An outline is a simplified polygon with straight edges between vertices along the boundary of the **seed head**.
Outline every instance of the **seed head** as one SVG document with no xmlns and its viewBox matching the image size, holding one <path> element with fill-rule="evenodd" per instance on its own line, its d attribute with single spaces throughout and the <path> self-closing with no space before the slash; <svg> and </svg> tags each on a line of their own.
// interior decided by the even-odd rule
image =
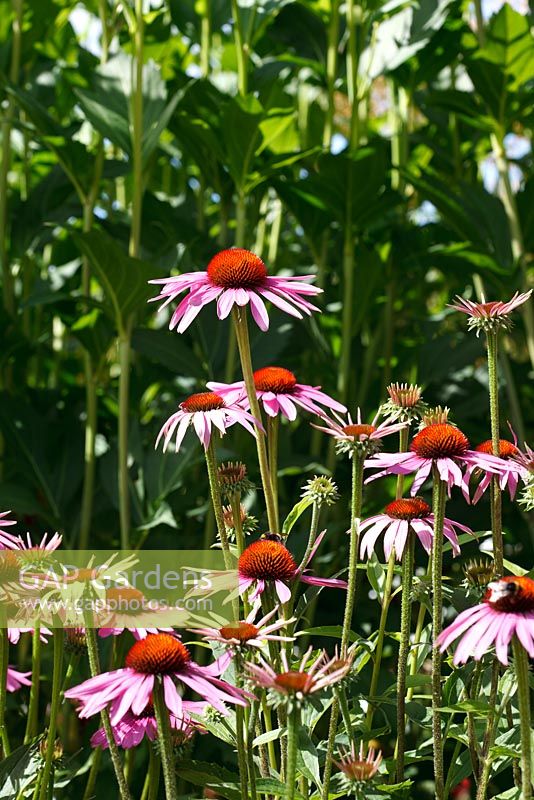
<svg viewBox="0 0 534 800">
<path fill-rule="evenodd" d="M 303 488 L 301 497 L 310 499 L 314 503 L 319 506 L 323 504 L 328 505 L 333 505 L 339 499 L 339 495 L 337 487 L 333 480 L 329 477 L 323 475 L 319 476 L 315 475 L 313 479 L 309 479 Z"/>
<path fill-rule="evenodd" d="M 398 420 L 404 422 L 410 422 L 415 419 L 420 419 L 427 410 L 428 406 L 422 399 L 422 389 L 418 386 L 414 384 L 400 383 L 392 383 L 387 388 L 389 399 L 381 408 L 382 415 L 390 420 Z"/>
<path fill-rule="evenodd" d="M 251 490 L 253 485 L 247 476 L 247 469 L 246 465 L 240 462 L 228 462 L 225 464 L 221 464 L 218 469 L 217 472 L 221 493 L 224 499 L 229 501 L 234 497 L 242 495 Z"/>
</svg>

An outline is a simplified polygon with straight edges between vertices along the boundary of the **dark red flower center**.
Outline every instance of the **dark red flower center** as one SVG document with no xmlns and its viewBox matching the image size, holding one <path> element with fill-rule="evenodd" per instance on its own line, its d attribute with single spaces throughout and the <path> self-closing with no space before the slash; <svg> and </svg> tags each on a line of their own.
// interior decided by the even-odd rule
<svg viewBox="0 0 534 800">
<path fill-rule="evenodd" d="M 230 625 L 222 627 L 219 632 L 222 637 L 227 640 L 236 639 L 243 643 L 245 643 L 251 639 L 255 638 L 259 632 L 258 628 L 252 624 L 241 620 L 240 622 Z"/>
<path fill-rule="evenodd" d="M 393 501 L 386 506 L 385 513 L 392 518 L 404 520 L 421 519 L 429 516 L 431 512 L 431 507 L 425 501 L 417 497 L 415 498 L 404 498 Z"/>
<path fill-rule="evenodd" d="M 499 306 L 503 304 L 499 301 L 490 301 L 488 302 L 479 304 L 479 307 L 484 313 L 491 314 L 492 310 L 497 306 Z"/>
<path fill-rule="evenodd" d="M 452 425 L 447 423 L 435 423 L 424 428 L 413 438 L 410 449 L 420 457 L 429 459 L 450 458 L 459 457 L 465 454 L 469 447 L 469 442 L 467 438 L 459 429 Z"/>
<path fill-rule="evenodd" d="M 524 576 L 508 576 L 500 579 L 489 584 L 484 600 L 487 603 L 493 608 L 502 612 L 515 613 L 534 612 L 534 580 Z"/>
<path fill-rule="evenodd" d="M 115 610 L 124 613 L 138 613 L 143 610 L 144 600 L 144 596 L 142 592 L 132 587 L 113 587 L 106 590 L 106 599 L 110 606 L 111 610 Z"/>
<path fill-rule="evenodd" d="M 254 380 L 256 391 L 272 392 L 277 394 L 290 393 L 294 388 L 297 382 L 295 375 L 290 371 L 284 368 L 278 367 L 265 367 L 254 372 Z"/>
<path fill-rule="evenodd" d="M 504 459 L 508 458 L 518 452 L 518 448 L 511 442 L 504 439 L 499 439 L 499 456 Z M 492 440 L 487 440 L 479 444 L 475 449 L 476 451 L 488 454 L 493 454 L 493 449 Z"/>
<path fill-rule="evenodd" d="M 306 692 L 306 690 L 309 686 L 309 676 L 307 673 L 298 671 L 288 671 L 277 675 L 274 680 L 275 684 L 288 692 Z"/>
<path fill-rule="evenodd" d="M 297 567 L 292 555 L 286 547 L 280 542 L 266 539 L 262 539 L 252 543 L 247 547 L 239 558 L 238 567 L 239 574 L 243 577 L 248 579 L 274 581 L 278 580 L 289 581 L 294 577 Z"/>
<path fill-rule="evenodd" d="M 263 285 L 267 276 L 267 272 L 264 262 L 252 252 L 241 248 L 231 248 L 220 252 L 213 257 L 207 266 L 207 274 L 212 284 L 227 289 L 253 289 Z"/>
<path fill-rule="evenodd" d="M 140 673 L 159 675 L 169 674 L 181 671 L 188 663 L 191 657 L 187 648 L 173 635 L 165 633 L 150 634 L 144 639 L 137 641 L 130 649 L 125 660 L 125 666 L 130 668 Z"/>
<path fill-rule="evenodd" d="M 363 435 L 368 437 L 376 431 L 376 427 L 372 425 L 368 424 L 353 424 L 342 427 L 342 429 L 344 434 L 357 438 Z"/>
<path fill-rule="evenodd" d="M 224 407 L 224 401 L 218 394 L 211 392 L 203 392 L 194 394 L 189 397 L 181 403 L 181 408 L 189 413 L 204 412 L 219 409 Z"/>
</svg>

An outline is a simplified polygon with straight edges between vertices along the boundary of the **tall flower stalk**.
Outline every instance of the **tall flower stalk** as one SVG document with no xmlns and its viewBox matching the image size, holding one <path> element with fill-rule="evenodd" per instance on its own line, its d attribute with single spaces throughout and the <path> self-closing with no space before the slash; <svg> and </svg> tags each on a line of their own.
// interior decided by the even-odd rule
<svg viewBox="0 0 534 800">
<path fill-rule="evenodd" d="M 401 584 L 402 588 L 400 642 L 397 669 L 397 731 L 396 754 L 396 768 L 397 782 L 404 781 L 404 761 L 406 741 L 406 716 L 405 712 L 406 704 L 406 683 L 408 660 L 410 648 L 410 630 L 412 602 L 411 596 L 414 558 L 414 533 L 410 529 L 402 560 Z"/>
<path fill-rule="evenodd" d="M 178 795 L 177 790 L 175 764 L 171 733 L 169 714 L 164 699 L 162 683 L 158 679 L 154 683 L 153 699 L 160 747 L 161 761 L 165 787 L 166 800 L 177 800 Z"/>
<path fill-rule="evenodd" d="M 49 723 L 46 741 L 46 748 L 44 766 L 39 778 L 40 782 L 39 800 L 46 800 L 53 792 L 49 785 L 51 780 L 58 715 L 61 702 L 61 693 L 63 682 L 63 664 L 64 634 L 62 628 L 55 628 L 53 635 L 53 668 Z"/>
<path fill-rule="evenodd" d="M 498 332 L 489 330 L 486 335 L 487 345 L 490 413 L 492 448 L 493 455 L 499 456 L 500 429 L 499 422 L 498 370 Z M 503 575 L 503 543 L 502 520 L 502 504 L 501 491 L 498 477 L 493 477 L 491 481 L 491 509 L 493 548 L 496 575 Z"/>
<path fill-rule="evenodd" d="M 259 421 L 261 420 L 261 413 L 254 383 L 246 309 L 234 305 L 232 313 L 243 375 L 251 412 L 254 418 Z M 261 477 L 265 500 L 270 532 L 277 533 L 279 528 L 278 511 L 271 475 L 264 432 L 257 427 L 256 443 Z"/>
<path fill-rule="evenodd" d="M 6 627 L 0 627 L 0 738 L 2 746 L 4 759 L 10 754 L 10 747 L 5 718 L 6 711 L 7 689 L 8 659 L 9 661 L 9 643 L 7 631 Z"/>
<path fill-rule="evenodd" d="M 433 478 L 433 500 L 434 530 L 432 548 L 432 627 L 433 635 L 432 664 L 432 725 L 433 741 L 435 788 L 436 800 L 443 800 L 444 784 L 443 743 L 442 739 L 441 720 L 442 691 L 441 686 L 441 666 L 442 658 L 440 648 L 437 640 L 441 632 L 443 599 L 442 585 L 443 545 L 443 534 L 447 484 L 441 479 L 438 469 L 435 465 L 432 470 Z"/>
</svg>

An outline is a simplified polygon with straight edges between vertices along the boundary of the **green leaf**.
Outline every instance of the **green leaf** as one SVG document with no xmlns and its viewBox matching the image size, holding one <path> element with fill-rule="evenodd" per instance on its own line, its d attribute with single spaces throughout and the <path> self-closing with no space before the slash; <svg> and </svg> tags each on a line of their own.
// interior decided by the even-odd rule
<svg viewBox="0 0 534 800">
<path fill-rule="evenodd" d="M 315 747 L 307 729 L 301 724 L 297 731 L 297 769 L 310 780 L 311 780 L 320 788 L 321 784 L 318 755 Z"/>
<path fill-rule="evenodd" d="M 39 742 L 34 742 L 27 745 L 21 745 L 0 763 L 0 798 L 7 800 L 12 800 L 17 797 L 30 786 L 34 778 L 42 768 L 42 759 L 39 750 Z"/>
<path fill-rule="evenodd" d="M 221 134 L 225 147 L 228 168 L 239 191 L 243 189 L 252 164 L 253 157 L 260 135 L 259 125 L 264 113 L 262 105 L 255 96 L 249 95 L 243 98 L 233 98 L 222 112 L 221 127 Z"/>
<path fill-rule="evenodd" d="M 152 292 L 148 282 L 154 275 L 152 267 L 145 262 L 127 255 L 123 250 L 108 234 L 99 229 L 86 233 L 71 232 L 72 237 L 79 249 L 89 260 L 99 281 L 103 287 L 107 298 L 111 305 L 116 324 L 121 333 L 126 329 L 128 318 L 135 312 L 143 309 Z"/>
<path fill-rule="evenodd" d="M 177 765 L 177 772 L 180 777 L 193 784 L 203 786 L 209 784 L 216 784 L 226 782 L 231 783 L 238 780 L 238 776 L 220 765 L 215 765 L 207 762 L 180 760 Z"/>
<path fill-rule="evenodd" d="M 132 335 L 132 347 L 138 352 L 176 374 L 196 377 L 205 382 L 208 377 L 207 370 L 189 345 L 178 335 L 167 330 L 156 330 L 144 328 L 135 328 Z"/>
<path fill-rule="evenodd" d="M 314 502 L 310 497 L 305 497 L 295 504 L 295 505 L 291 510 L 284 521 L 282 527 L 282 534 L 287 537 L 297 521 L 307 508 Z"/>
<path fill-rule="evenodd" d="M 455 713 L 457 712 L 472 713 L 477 716 L 484 717 L 489 715 L 491 709 L 485 701 L 469 700 L 465 700 L 448 706 L 442 707 L 440 710 L 444 713 Z"/>
</svg>

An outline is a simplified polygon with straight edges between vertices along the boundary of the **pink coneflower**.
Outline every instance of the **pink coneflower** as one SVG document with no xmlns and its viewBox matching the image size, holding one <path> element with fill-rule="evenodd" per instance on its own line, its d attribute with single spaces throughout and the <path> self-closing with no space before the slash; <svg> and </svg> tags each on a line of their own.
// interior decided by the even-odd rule
<svg viewBox="0 0 534 800">
<path fill-rule="evenodd" d="M 40 551 L 52 552 L 60 547 L 62 540 L 62 536 L 56 532 L 49 540 L 48 538 L 49 534 L 45 533 L 39 544 L 33 544 L 29 533 L 26 534 L 26 540 L 20 535 L 15 535 L 4 532 L 0 530 L 0 549 L 5 549 L 31 551 L 35 551 L 36 555 Z"/>
<path fill-rule="evenodd" d="M 511 327 L 510 313 L 528 300 L 532 293 L 532 289 L 525 293 L 516 292 L 509 301 L 493 301 L 476 303 L 458 296 L 456 298 L 456 303 L 448 305 L 451 308 L 468 315 L 468 328 L 476 330 L 478 336 L 481 330 L 488 332 L 495 332 L 500 328 L 507 329 Z"/>
<path fill-rule="evenodd" d="M 298 383 L 294 374 L 285 368 L 276 366 L 270 366 L 254 371 L 254 382 L 257 396 L 262 402 L 265 411 L 270 417 L 275 417 L 280 413 L 291 421 L 295 420 L 297 415 L 297 407 L 320 416 L 325 416 L 321 405 L 338 412 L 345 413 L 347 408 L 320 390 L 320 388 Z M 249 409 L 247 394 L 244 380 L 231 384 L 211 382 L 206 385 L 229 402 L 239 402 Z"/>
<path fill-rule="evenodd" d="M 6 687 L 8 692 L 14 692 L 18 690 L 23 686 L 31 686 L 31 679 L 28 677 L 31 676 L 31 671 L 23 673 L 8 666 L 7 671 L 7 682 Z"/>
<path fill-rule="evenodd" d="M 106 604 L 104 609 L 100 612 L 105 621 L 105 627 L 99 627 L 98 635 L 102 638 L 119 635 L 127 629 L 137 640 L 144 639 L 149 634 L 155 634 L 163 632 L 173 633 L 173 629 L 169 627 L 144 627 L 142 622 L 153 621 L 158 612 L 147 600 L 142 592 L 133 587 L 127 586 L 119 586 L 106 589 Z"/>
<path fill-rule="evenodd" d="M 191 629 L 192 633 L 202 635 L 205 640 L 219 643 L 230 649 L 240 649 L 253 647 L 261 649 L 268 641 L 278 641 L 289 642 L 294 641 L 294 637 L 280 635 L 276 632 L 294 622 L 295 618 L 278 620 L 272 623 L 267 624 L 278 611 L 278 606 L 256 622 L 257 607 L 254 607 L 244 620 L 233 623 L 229 623 L 219 628 L 211 628 Z"/>
<path fill-rule="evenodd" d="M 473 467 L 500 476 L 506 466 L 503 460 L 488 454 L 470 450 L 468 438 L 456 427 L 448 423 L 435 423 L 425 427 L 416 434 L 411 443 L 409 452 L 377 454 L 366 460 L 364 466 L 368 468 L 378 468 L 382 470 L 368 478 L 367 483 L 385 475 L 394 474 L 406 475 L 415 472 L 415 477 L 411 490 L 412 496 L 416 495 L 421 486 L 431 473 L 434 465 L 438 470 L 441 480 L 447 483 L 449 493 L 453 485 L 461 487 L 468 500 L 468 488 L 465 483 L 462 468 Z"/>
<path fill-rule="evenodd" d="M 222 714 L 228 714 L 225 703 L 247 706 L 248 695 L 241 690 L 217 678 L 227 666 L 229 659 L 224 657 L 205 668 L 192 661 L 189 651 L 178 638 L 167 633 L 158 633 L 137 641 L 131 648 L 126 656 L 125 667 L 98 675 L 65 692 L 65 697 L 80 701 L 79 717 L 84 718 L 91 717 L 110 705 L 110 721 L 114 726 L 130 711 L 135 715 L 141 715 L 152 697 L 155 681 L 158 677 L 162 680 L 165 702 L 170 712 L 178 718 L 182 717 L 182 699 L 175 684 L 176 680 L 187 686 L 200 695 L 218 711 Z"/>
<path fill-rule="evenodd" d="M 337 654 L 331 659 L 323 650 L 308 667 L 308 661 L 312 651 L 311 647 L 304 655 L 296 669 L 290 669 L 285 651 L 281 651 L 281 660 L 282 672 L 277 672 L 260 655 L 258 664 L 248 662 L 245 666 L 249 679 L 257 685 L 285 696 L 292 695 L 299 701 L 310 695 L 315 694 L 335 684 L 346 677 L 352 665 L 353 659 L 352 655 L 341 659 Z"/>
<path fill-rule="evenodd" d="M 4 533 L 3 528 L 17 524 L 15 520 L 7 518 L 11 513 L 11 511 L 7 511 L 3 512 L 0 512 L 0 547 L 1 545 L 1 537 Z"/>
<path fill-rule="evenodd" d="M 192 425 L 205 450 L 209 446 L 213 428 L 218 429 L 223 436 L 228 428 L 237 422 L 255 436 L 254 424 L 262 430 L 262 426 L 251 414 L 238 404 L 228 403 L 220 396 L 212 392 L 204 392 L 191 395 L 181 403 L 179 409 L 165 422 L 158 435 L 155 447 L 164 438 L 164 452 L 176 433 L 175 452 L 179 450 L 188 428 Z"/>
<path fill-rule="evenodd" d="M 370 558 L 378 537 L 384 534 L 384 554 L 388 560 L 393 549 L 397 560 L 401 560 L 410 528 L 416 533 L 426 552 L 430 554 L 432 547 L 434 519 L 430 506 L 420 498 L 416 497 L 395 500 L 387 505 L 384 513 L 373 516 L 360 523 L 359 529 L 360 535 L 365 532 L 361 541 L 361 558 Z M 455 556 L 461 552 L 455 528 L 467 533 L 472 533 L 471 529 L 457 522 L 445 518 L 443 531 L 444 535 L 450 542 Z"/>
<path fill-rule="evenodd" d="M 328 579 L 307 575 L 300 571 L 292 555 L 285 545 L 279 540 L 274 538 L 265 538 L 256 541 L 249 545 L 240 556 L 238 563 L 239 589 L 240 593 L 244 594 L 253 586 L 251 600 L 255 600 L 264 592 L 267 585 L 272 585 L 281 603 L 285 603 L 290 599 L 292 593 L 289 585 L 296 580 L 312 585 L 346 589 L 347 585 L 345 581 L 337 579 Z M 324 530 L 317 538 L 304 567 L 305 569 L 311 561 L 325 534 Z"/>
<path fill-rule="evenodd" d="M 525 576 L 519 577 L 513 576 L 502 578 L 489 584 L 483 602 L 460 613 L 451 625 L 444 629 L 437 640 L 442 652 L 461 636 L 461 640 L 456 649 L 453 660 L 455 664 L 465 663 L 470 656 L 479 661 L 494 643 L 497 657 L 504 665 L 508 665 L 508 647 L 515 634 L 531 658 L 534 657 L 534 581 Z"/>
<path fill-rule="evenodd" d="M 363 743 L 360 743 L 359 751 L 357 751 L 355 743 L 353 743 L 350 750 L 339 750 L 340 760 L 333 762 L 343 774 L 346 779 L 351 783 L 362 783 L 371 780 L 378 772 L 382 759 L 382 755 L 381 751 L 376 752 L 374 748 L 370 747 L 365 757 Z"/>
<path fill-rule="evenodd" d="M 217 314 L 220 320 L 228 317 L 234 305 L 243 306 L 250 304 L 252 316 L 261 330 L 266 331 L 269 326 L 269 319 L 264 300 L 268 300 L 281 310 L 297 318 L 302 318 L 302 312 L 308 315 L 319 310 L 304 298 L 319 294 L 323 291 L 307 282 L 314 280 L 314 276 L 290 277 L 268 276 L 265 264 L 259 257 L 247 250 L 239 248 L 232 248 L 219 252 L 209 263 L 206 272 L 194 272 L 172 277 L 149 281 L 154 284 L 164 284 L 161 293 L 150 301 L 164 300 L 159 310 L 164 308 L 184 291 L 189 292 L 175 310 L 169 324 L 169 329 L 177 328 L 177 333 L 184 333 L 205 305 L 217 300 Z"/>
<path fill-rule="evenodd" d="M 388 420 L 378 423 L 380 412 L 376 414 L 372 422 L 368 424 L 362 422 L 361 411 L 358 407 L 356 422 L 349 412 L 345 419 L 334 412 L 333 419 L 323 416 L 326 426 L 312 425 L 317 429 L 333 437 L 340 450 L 352 450 L 357 447 L 367 453 L 375 452 L 382 438 L 399 431 L 406 427 L 407 423 L 403 422 L 391 424 Z"/>
<path fill-rule="evenodd" d="M 513 457 L 519 451 L 516 445 L 509 441 L 504 439 L 499 439 L 499 457 L 503 462 L 499 476 L 499 483 L 501 490 L 507 489 L 512 500 L 514 499 L 519 481 L 524 476 L 524 471 Z M 489 486 L 491 482 L 491 476 L 488 472 L 483 472 L 473 497 L 473 503 L 477 503 Z M 488 454 L 493 454 L 492 440 L 487 440 L 476 446 L 475 451 Z M 465 486 L 468 487 L 473 473 L 476 477 L 479 472 L 476 466 L 471 466 L 466 469 L 464 481 Z"/>
<path fill-rule="evenodd" d="M 112 726 L 113 736 L 117 745 L 123 749 L 135 748 L 146 737 L 149 741 L 154 741 L 158 737 L 157 724 L 152 703 L 150 701 L 146 708 L 139 716 L 129 712 L 116 724 Z M 183 743 L 192 737 L 195 732 L 204 732 L 205 730 L 202 726 L 191 719 L 189 713 L 201 714 L 205 712 L 207 704 L 203 702 L 182 701 L 183 716 L 179 718 L 170 713 L 170 723 L 173 740 Z M 106 750 L 109 746 L 105 730 L 102 726 L 93 735 L 90 741 L 92 748 L 101 747 Z"/>
<path fill-rule="evenodd" d="M 8 633 L 8 639 L 10 643 L 16 645 L 20 640 L 20 636 L 25 633 L 33 634 L 34 629 L 30 627 L 11 627 L 7 629 Z M 39 629 L 40 639 L 42 643 L 47 643 L 48 639 L 52 634 L 52 631 L 45 627 Z"/>
</svg>

